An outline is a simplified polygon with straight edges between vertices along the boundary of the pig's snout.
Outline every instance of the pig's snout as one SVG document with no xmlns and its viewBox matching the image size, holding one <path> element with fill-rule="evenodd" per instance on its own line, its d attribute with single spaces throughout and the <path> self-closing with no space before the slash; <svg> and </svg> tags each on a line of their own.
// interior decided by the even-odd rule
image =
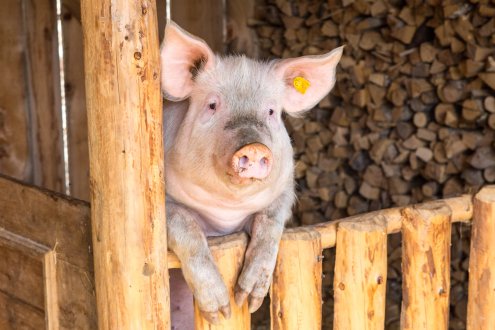
<svg viewBox="0 0 495 330">
<path fill-rule="evenodd" d="M 231 165 L 235 175 L 241 178 L 258 179 L 263 179 L 267 177 L 271 170 L 273 159 L 272 153 L 268 147 L 260 143 L 253 143 L 244 146 L 235 152 L 232 158 Z"/>
</svg>

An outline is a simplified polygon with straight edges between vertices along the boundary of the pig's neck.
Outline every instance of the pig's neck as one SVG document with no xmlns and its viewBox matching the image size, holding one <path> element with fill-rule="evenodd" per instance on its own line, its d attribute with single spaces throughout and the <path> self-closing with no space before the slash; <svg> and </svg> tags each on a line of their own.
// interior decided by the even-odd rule
<svg viewBox="0 0 495 330">
<path fill-rule="evenodd" d="M 166 178 L 167 195 L 176 201 L 184 205 L 198 213 L 198 221 L 207 235 L 212 236 L 223 235 L 235 232 L 243 229 L 249 224 L 252 215 L 266 208 L 286 189 L 285 185 L 270 185 L 256 193 L 239 199 L 235 199 L 215 194 L 180 176 L 178 173 L 174 173 L 173 169 L 168 168 Z"/>
</svg>

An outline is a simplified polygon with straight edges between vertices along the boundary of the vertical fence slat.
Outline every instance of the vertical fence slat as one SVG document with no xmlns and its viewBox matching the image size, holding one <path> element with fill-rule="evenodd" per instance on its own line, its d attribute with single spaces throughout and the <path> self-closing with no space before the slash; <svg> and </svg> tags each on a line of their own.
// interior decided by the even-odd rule
<svg viewBox="0 0 495 330">
<path fill-rule="evenodd" d="M 495 329 L 495 186 L 489 186 L 482 189 L 474 198 L 474 210 L 470 252 L 469 279 L 468 309 L 467 316 L 467 329 L 473 330 L 482 329 Z"/>
<path fill-rule="evenodd" d="M 82 0 L 81 7 L 83 28 L 86 78 L 86 100 L 88 115 L 90 166 L 91 211 L 96 291 L 99 329 L 170 329 L 169 283 L 167 260 L 167 238 L 166 234 L 162 126 L 162 97 L 160 89 L 160 72 L 156 4 L 154 0 L 143 1 L 113 0 Z"/>
<path fill-rule="evenodd" d="M 383 218 L 379 216 L 375 219 L 366 219 L 367 216 L 363 216 L 363 220 L 359 222 L 339 223 L 337 231 L 336 254 L 334 284 L 334 329 L 383 329 L 385 317 L 385 303 L 387 268 L 387 236 L 385 224 Z"/>
<path fill-rule="evenodd" d="M 240 271 L 241 271 L 244 259 L 244 254 L 247 244 L 247 239 L 246 235 L 240 234 L 236 234 L 228 236 L 209 239 L 208 241 L 213 256 L 230 294 L 231 318 L 225 319 L 220 314 L 221 323 L 217 325 L 210 324 L 207 320 L 202 317 L 198 308 L 197 304 L 195 304 L 195 330 L 228 330 L 232 329 L 239 330 L 249 330 L 251 327 L 251 316 L 249 312 L 247 302 L 241 307 L 237 306 L 234 300 L 234 288 Z"/>
<path fill-rule="evenodd" d="M 444 202 L 438 202 L 422 206 L 405 208 L 402 212 L 403 217 L 402 224 L 403 241 L 402 246 L 403 296 L 401 316 L 401 329 L 447 329 L 449 317 L 450 267 L 451 221 L 451 210 Z"/>
<path fill-rule="evenodd" d="M 286 230 L 282 237 L 272 284 L 270 291 L 271 305 L 271 328 L 276 330 L 321 329 L 322 309 L 321 285 L 322 269 L 321 255 L 322 251 L 320 236 L 316 231 L 303 228 Z"/>
</svg>

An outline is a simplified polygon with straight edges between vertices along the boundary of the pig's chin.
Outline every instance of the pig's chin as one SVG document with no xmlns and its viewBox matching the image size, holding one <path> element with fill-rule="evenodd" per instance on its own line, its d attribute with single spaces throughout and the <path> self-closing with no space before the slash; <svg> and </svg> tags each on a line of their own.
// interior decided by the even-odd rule
<svg viewBox="0 0 495 330">
<path fill-rule="evenodd" d="M 226 171 L 226 175 L 228 178 L 229 183 L 234 186 L 241 187 L 245 187 L 258 184 L 263 184 L 266 180 L 267 182 L 267 178 L 262 179 L 252 178 L 247 178 L 241 177 L 231 171 Z"/>
</svg>

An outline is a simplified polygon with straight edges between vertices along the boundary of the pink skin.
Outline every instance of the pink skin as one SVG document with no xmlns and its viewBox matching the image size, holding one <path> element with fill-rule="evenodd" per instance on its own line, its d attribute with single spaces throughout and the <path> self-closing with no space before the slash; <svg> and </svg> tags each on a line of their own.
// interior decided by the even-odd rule
<svg viewBox="0 0 495 330">
<path fill-rule="evenodd" d="M 240 306 L 247 301 L 251 312 L 258 309 L 269 288 L 284 224 L 290 217 L 294 200 L 293 155 L 290 139 L 282 123 L 281 115 L 284 111 L 290 115 L 299 115 L 315 106 L 334 86 L 336 66 L 342 54 L 342 47 L 322 56 L 309 56 L 267 63 L 250 60 L 244 57 L 217 57 L 204 42 L 182 30 L 172 22 L 168 22 L 165 32 L 165 39 L 161 49 L 162 87 L 166 100 L 164 112 L 165 177 L 167 192 L 167 226 L 169 247 L 181 259 L 183 277 L 177 271 L 171 279 L 172 327 L 178 329 L 192 329 L 194 318 L 191 311 L 192 292 L 203 316 L 213 323 L 219 323 L 222 317 L 229 317 L 230 309 L 228 291 L 214 262 L 207 244 L 207 236 L 223 235 L 242 230 L 249 232 L 251 239 L 246 252 L 243 266 L 235 288 L 235 300 Z M 304 94 L 294 88 L 293 82 L 296 77 L 304 77 L 311 85 Z"/>
</svg>

